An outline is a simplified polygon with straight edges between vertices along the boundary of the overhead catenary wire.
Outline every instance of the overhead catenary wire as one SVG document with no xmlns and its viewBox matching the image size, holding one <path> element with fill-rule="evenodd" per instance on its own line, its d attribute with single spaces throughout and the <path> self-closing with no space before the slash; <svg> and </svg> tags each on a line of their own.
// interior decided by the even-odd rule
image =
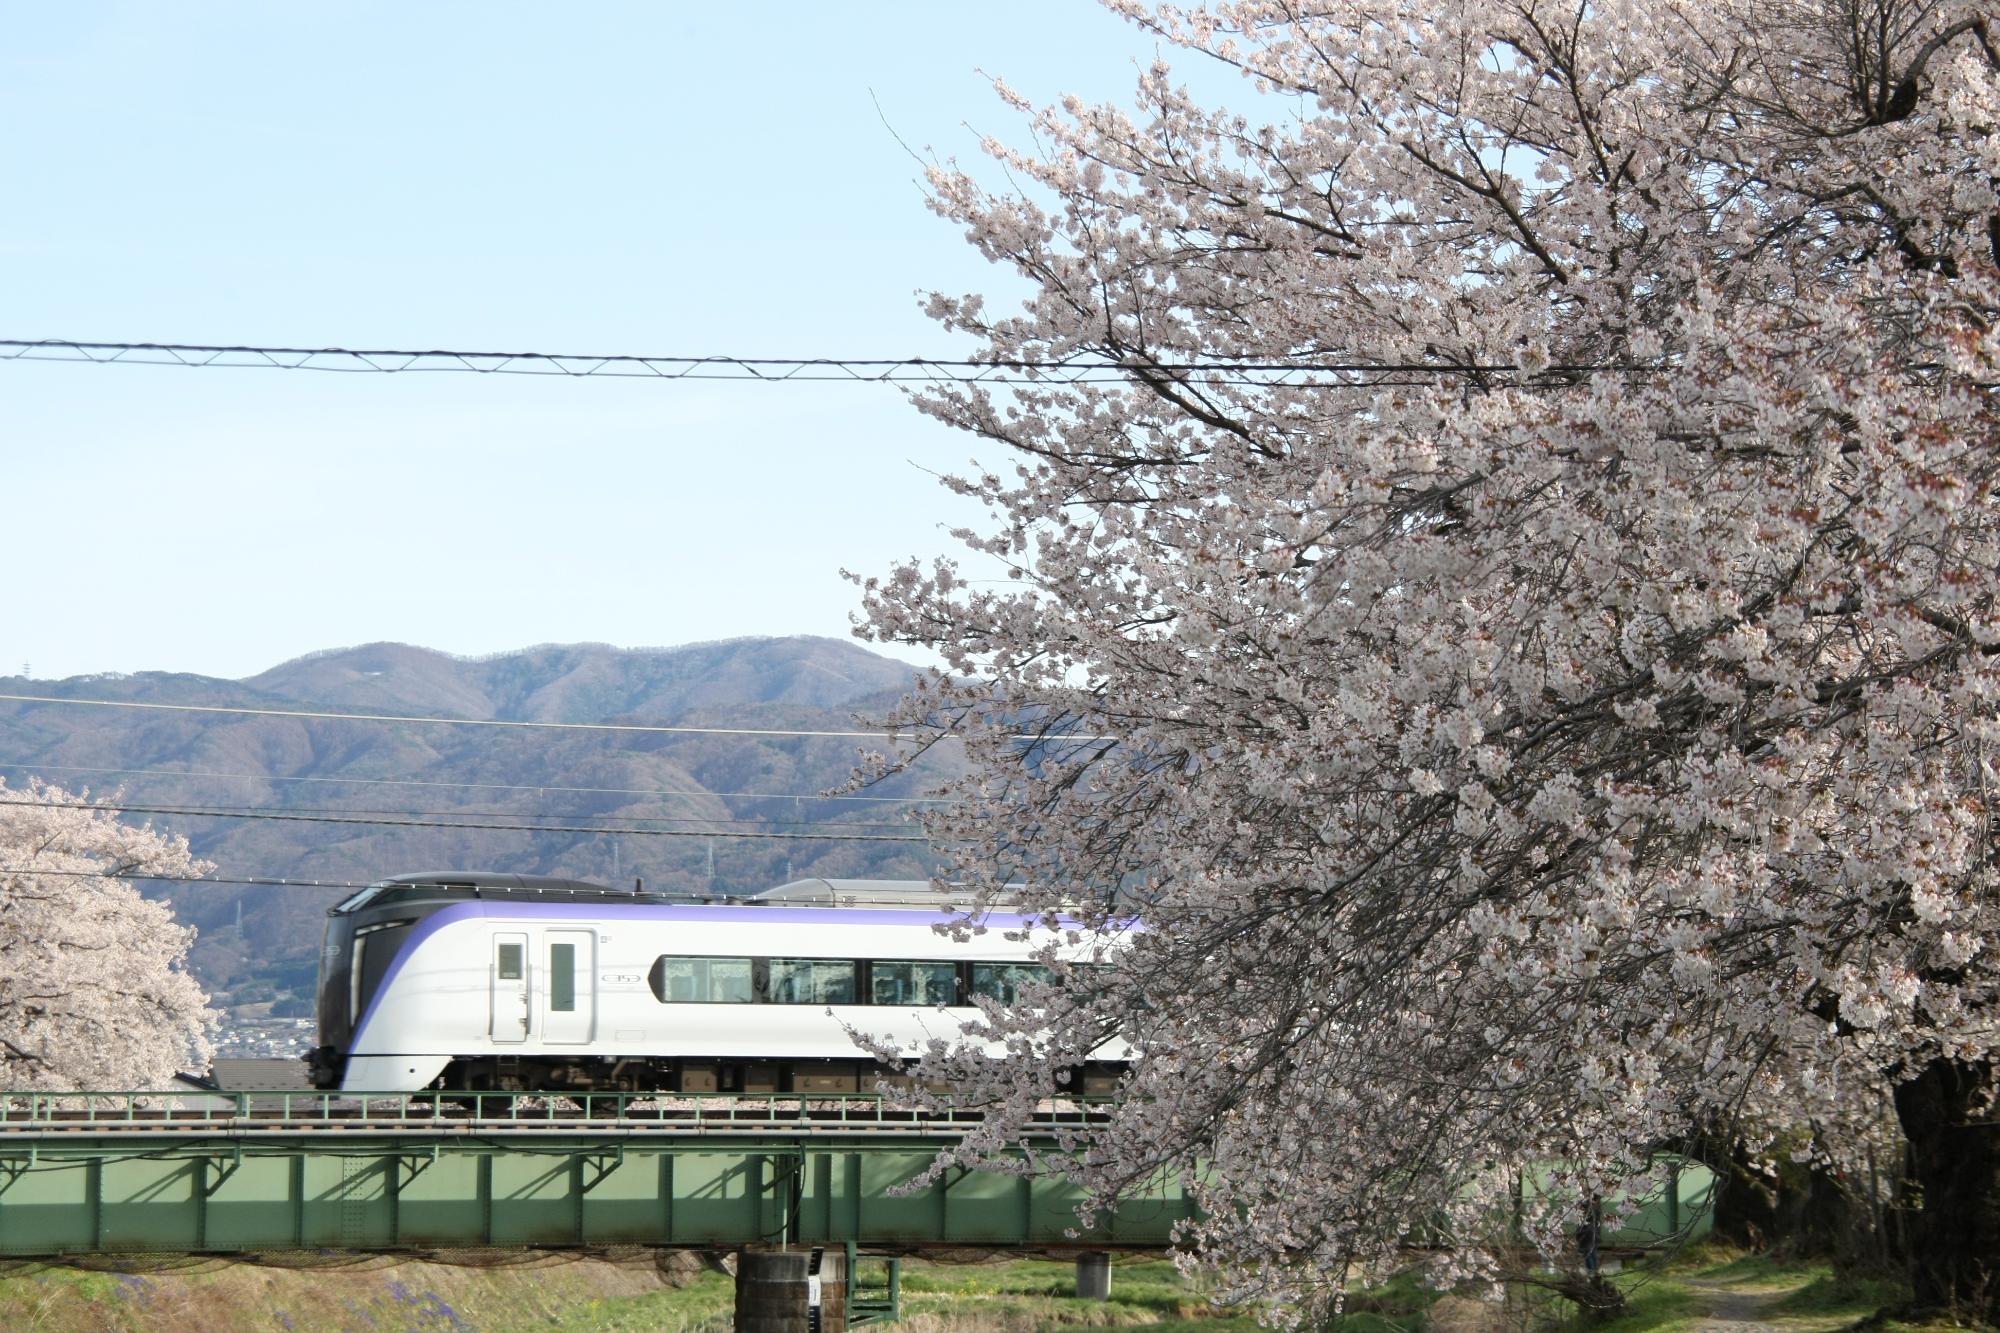
<svg viewBox="0 0 2000 1333">
<path fill-rule="evenodd" d="M 879 741 L 920 738 L 918 732 L 885 728 L 878 730 L 848 730 L 619 723 L 598 723 L 358 713 L 329 710 L 286 709 L 245 706 L 187 704 L 10 693 L 0 693 L 0 701 L 57 706 L 82 706 L 217 715 L 258 716 L 297 719 L 633 734 L 695 735 L 800 739 L 863 739 Z M 1022 730 L 1018 738 L 1034 743 L 1060 741 L 1069 743 L 1106 741 L 1114 738 L 1087 734 L 1049 733 Z M 964 740 L 960 734 L 940 727 L 931 739 Z"/>
<path fill-rule="evenodd" d="M 42 339 L 0 339 L 0 360 L 281 369 L 344 373 L 464 373 L 754 382 L 944 383 L 1125 383 L 1142 376 L 1161 376 L 1213 384 L 1282 387 L 1374 387 L 1386 383 L 1420 384 L 1458 377 L 1512 378 L 1538 385 L 1562 384 L 1595 373 L 1658 373 L 1661 367 L 1630 364 L 1561 364 L 1530 370 L 1513 364 L 1323 358 L 1167 360 L 1136 356 L 1123 360 L 1090 355 L 1058 359 L 885 358 L 646 355 L 361 348 Z"/>
<path fill-rule="evenodd" d="M 735 824 L 793 826 L 836 827 L 846 830 L 911 828 L 909 821 L 870 821 L 716 815 L 650 815 L 627 811 L 595 812 L 539 811 L 492 809 L 407 809 L 337 806 L 288 806 L 276 807 L 177 802 L 186 811 L 212 817 L 251 816 L 269 811 L 295 815 L 343 815 L 396 817 L 413 819 L 462 818 L 595 821 L 622 820 L 647 824 L 689 824 L 712 825 Z M 114 797 L 109 804 L 87 802 L 100 808 L 120 809 Z"/>
<path fill-rule="evenodd" d="M 0 875 L 98 879 L 122 881 L 221 885 L 228 886 L 359 890 L 371 886 L 364 882 L 284 877 L 242 877 L 163 875 L 134 871 L 93 871 L 8 866 L 0 868 Z"/>
<path fill-rule="evenodd" d="M 286 806 L 269 812 L 293 815 L 383 817 L 421 820 L 446 818 L 579 821 L 619 820 L 648 825 L 666 824 L 837 827 L 844 830 L 909 829 L 911 823 L 888 821 L 845 821 L 746 817 L 722 815 L 655 816 L 623 811 L 605 813 L 575 812 L 550 812 L 462 809 L 393 809 L 329 806 Z M 182 812 L 220 818 L 257 816 L 267 812 L 267 807 L 222 806 L 182 803 Z M 123 808 L 115 804 L 101 808 Z"/>
<path fill-rule="evenodd" d="M 374 817 L 292 814 L 275 811 L 220 811 L 195 807 L 164 806 L 111 801 L 80 806 L 51 806 L 44 801 L 0 797 L 0 806 L 29 806 L 46 809 L 84 809 L 113 813 L 405 828 L 588 834 L 676 838 L 801 841 L 930 843 L 931 839 L 918 835 L 872 834 L 832 834 L 791 832 L 644 828 L 632 826 L 506 823 L 440 819 L 404 820 Z"/>
<path fill-rule="evenodd" d="M 175 884 L 201 884 L 231 887 L 266 887 L 322 890 L 333 889 L 354 891 L 375 886 L 374 882 L 270 876 L 168 875 L 148 873 L 143 871 L 81 870 L 54 869 L 32 866 L 0 866 L 0 876 L 27 876 Z M 657 896 L 683 896 L 721 901 L 739 895 L 690 893 L 685 890 L 670 890 L 663 895 L 647 890 Z M 610 893 L 622 892 L 616 885 L 599 885 Z M 439 877 L 449 881 L 450 875 Z M 635 896 L 643 891 L 634 889 Z"/>
<path fill-rule="evenodd" d="M 406 724 L 636 734 L 746 736 L 774 738 L 893 739 L 900 733 L 889 730 L 839 730 L 619 723 L 597 723 L 356 713 L 327 710 L 285 709 L 244 706 L 186 704 L 7 693 L 0 693 L 0 701 L 60 706 L 78 706 L 189 713 Z"/>
<path fill-rule="evenodd" d="M 356 785 L 572 794 L 636 795 L 659 797 L 703 797 L 824 802 L 861 802 L 917 805 L 947 803 L 949 798 L 939 797 L 775 792 L 711 791 L 702 789 L 634 788 L 517 783 L 458 782 L 444 780 L 231 773 L 196 770 L 125 768 L 98 766 L 46 764 L 29 761 L 0 761 L 0 769 L 18 769 L 51 772 L 305 784 Z"/>
</svg>

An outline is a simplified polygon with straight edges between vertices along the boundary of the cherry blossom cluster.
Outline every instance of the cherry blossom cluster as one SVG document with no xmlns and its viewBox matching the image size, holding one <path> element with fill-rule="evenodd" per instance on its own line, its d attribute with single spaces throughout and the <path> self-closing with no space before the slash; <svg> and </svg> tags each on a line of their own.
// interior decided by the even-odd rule
<svg viewBox="0 0 2000 1333">
<path fill-rule="evenodd" d="M 176 922 L 168 904 L 146 899 L 125 876 L 148 874 L 180 879 L 212 869 L 191 856 L 186 839 L 126 824 L 85 797 L 37 781 L 22 789 L 0 782 L 0 1091 L 145 1090 L 167 1087 L 176 1071 L 207 1069 L 215 1014 L 185 965 L 195 931 Z"/>
<path fill-rule="evenodd" d="M 1585 1198 L 1637 1190 L 1691 1128 L 1750 1103 L 1879 1126 L 1882 1089 L 1931 1061 L 1991 1062 L 2000 1052 L 2000 893 L 1991 828 L 2000 723 L 2000 443 L 1994 397 L 2000 378 L 2000 54 L 1978 4 L 1882 2 L 1883 22 L 1864 34 L 1835 0 L 1624 0 L 1562 7 L 1529 0 L 1247 0 L 1196 11 L 1116 4 L 1169 41 L 1241 69 L 1254 117 L 1196 103 L 1164 63 L 1142 73 L 1133 106 L 1028 107 L 1030 147 L 990 143 L 1007 188 L 946 163 L 931 172 L 934 207 L 1031 288 L 1014 314 L 974 296 L 932 298 L 932 314 L 998 360 L 1112 357 L 1130 368 L 1126 383 L 935 389 L 920 406 L 1010 456 L 951 481 L 991 516 L 961 537 L 983 580 L 946 558 L 864 581 L 865 633 L 933 647 L 946 663 L 900 706 L 898 723 L 965 748 L 972 766 L 931 831 L 957 849 L 948 877 L 992 888 L 1025 879 L 1038 909 L 1117 936 L 1114 968 L 1083 971 L 988 1025 L 1020 1058 L 995 1062 L 971 1048 L 929 1052 L 996 1111 L 967 1154 L 1000 1157 L 1051 1077 L 1117 1034 L 1139 1051 L 1115 1126 L 1031 1166 L 1071 1170 L 1103 1199 L 1166 1170 L 1185 1172 L 1205 1207 L 1186 1239 L 1250 1300 L 1336 1295 L 1357 1267 L 1418 1239 L 1486 1265 L 1485 1246 L 1516 1231 L 1557 1252 Z M 1229 374 L 1241 362 L 1298 366 L 1292 377 Z"/>
</svg>

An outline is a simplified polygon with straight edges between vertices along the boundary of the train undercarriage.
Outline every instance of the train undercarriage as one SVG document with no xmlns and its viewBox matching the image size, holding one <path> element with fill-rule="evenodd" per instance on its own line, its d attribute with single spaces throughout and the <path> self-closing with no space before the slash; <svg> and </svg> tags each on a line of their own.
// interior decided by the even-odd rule
<svg viewBox="0 0 2000 1333">
<path fill-rule="evenodd" d="M 831 1095 L 873 1093 L 879 1086 L 910 1088 L 925 1084 L 920 1075 L 860 1060 L 734 1060 L 580 1056 L 570 1057 L 483 1055 L 455 1058 L 430 1086 L 437 1091 L 553 1092 L 609 1092 L 687 1094 L 784 1094 Z M 1089 1096 L 1110 1095 L 1124 1066 L 1103 1061 L 1069 1070 L 1058 1090 Z"/>
<path fill-rule="evenodd" d="M 502 1092 L 608 1092 L 684 1094 L 786 1094 L 831 1095 L 872 1093 L 884 1085 L 890 1089 L 944 1085 L 924 1080 L 920 1072 L 901 1071 L 867 1060 L 728 1059 L 570 1055 L 483 1055 L 454 1057 L 428 1086 L 431 1091 Z M 1067 1070 L 1051 1091 L 1101 1097 L 1112 1093 L 1126 1066 L 1116 1062 L 1094 1062 Z M 322 1046 L 307 1057 L 312 1085 L 329 1090 L 341 1087 L 347 1061 L 333 1050 Z"/>
</svg>

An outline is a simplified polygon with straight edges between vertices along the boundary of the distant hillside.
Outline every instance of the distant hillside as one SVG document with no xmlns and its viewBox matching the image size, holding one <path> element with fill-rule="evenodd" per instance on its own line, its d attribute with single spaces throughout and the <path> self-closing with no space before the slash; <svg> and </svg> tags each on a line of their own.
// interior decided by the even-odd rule
<svg viewBox="0 0 2000 1333">
<path fill-rule="evenodd" d="M 414 870 L 480 868 L 727 891 L 758 889 L 797 875 L 921 877 L 931 869 L 919 845 L 386 826 L 312 821 L 325 818 L 614 825 L 699 835 L 731 831 L 824 832 L 830 822 L 863 825 L 854 832 L 908 832 L 901 802 L 818 800 L 813 794 L 843 782 L 864 743 L 855 739 L 608 733 L 365 722 L 0 703 L 0 773 L 13 785 L 33 777 L 101 793 L 119 789 L 131 805 L 269 810 L 300 817 L 294 822 L 161 814 L 152 821 L 183 833 L 226 876 L 362 881 Z M 154 672 L 48 681 L 0 677 L 0 692 L 138 701 L 546 722 L 599 722 L 842 731 L 902 693 L 911 668 L 836 639 L 740 639 L 668 649 L 623 650 L 601 645 L 547 645 L 474 660 L 389 642 L 311 654 L 240 681 Z M 325 909 L 337 891 L 219 886 L 182 889 L 167 895 L 201 932 L 194 965 L 207 984 L 226 990 L 249 977 L 300 971 L 317 952 Z M 924 782 L 905 778 L 869 796 L 920 795 Z"/>
</svg>

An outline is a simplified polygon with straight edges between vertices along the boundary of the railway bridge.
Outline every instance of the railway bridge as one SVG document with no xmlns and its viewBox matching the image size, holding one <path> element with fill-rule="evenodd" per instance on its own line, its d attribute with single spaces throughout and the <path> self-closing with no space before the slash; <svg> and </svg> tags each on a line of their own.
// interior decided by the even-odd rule
<svg viewBox="0 0 2000 1333">
<path fill-rule="evenodd" d="M 876 1097 L 457 1094 L 446 1100 L 409 1094 L 181 1091 L 168 1093 L 0 1093 L 0 1256 L 57 1258 L 80 1255 L 645 1246 L 744 1250 L 772 1279 L 780 1304 L 793 1266 L 799 1293 L 822 1290 L 804 1261 L 832 1249 L 828 1272 L 850 1273 L 858 1252 L 950 1247 L 1024 1248 L 1077 1254 L 1084 1289 L 1107 1280 L 1111 1250 L 1164 1250 L 1191 1207 L 1179 1179 L 1163 1179 L 1087 1229 L 1077 1221 L 1078 1189 L 1050 1176 L 955 1169 L 911 1187 L 978 1120 L 974 1114 L 903 1109 Z M 1090 1129 L 1091 1111 L 1079 1104 L 1052 1106 L 1036 1130 L 1047 1142 Z M 897 1271 L 891 1262 L 874 1304 L 858 1303 L 850 1318 L 894 1316 Z"/>
<path fill-rule="evenodd" d="M 974 1113 L 912 1110 L 874 1096 L 465 1093 L 461 1095 L 180 1091 L 155 1093 L 0 1093 L 0 1257 L 57 1259 L 66 1256 L 642 1246 L 740 1250 L 739 1317 L 748 1294 L 822 1332 L 896 1313 L 896 1266 L 887 1260 L 879 1294 L 842 1312 L 809 1303 L 827 1273 L 836 1290 L 864 1250 L 889 1255 L 946 1247 L 1023 1248 L 1078 1256 L 1079 1294 L 1105 1294 L 1112 1250 L 1164 1250 L 1193 1207 L 1181 1178 L 1161 1177 L 1086 1228 L 1077 1219 L 1081 1192 L 1067 1181 L 1026 1171 L 952 1169 L 915 1184 L 978 1120 Z M 1605 1244 L 1642 1246 L 1704 1225 L 1709 1174 L 1691 1166 Z M 1050 1104 L 1030 1136 L 1052 1145 L 1092 1130 L 1093 1111 L 1080 1102 Z"/>
<path fill-rule="evenodd" d="M 487 1246 L 733 1246 L 751 1244 L 1162 1249 L 1189 1208 L 1179 1182 L 1164 1180 L 1092 1229 L 1078 1230 L 1075 1187 L 1048 1177 L 954 1170 L 909 1193 L 904 1189 L 975 1122 L 967 1113 L 924 1114 L 862 1096 L 665 1098 L 618 1094 L 463 1094 L 441 1105 L 427 1096 L 296 1093 L 0 1095 L 0 1255 L 337 1248 L 383 1250 Z M 1039 1128 L 1049 1141 L 1087 1127 L 1087 1111 L 1050 1110 Z"/>
</svg>

